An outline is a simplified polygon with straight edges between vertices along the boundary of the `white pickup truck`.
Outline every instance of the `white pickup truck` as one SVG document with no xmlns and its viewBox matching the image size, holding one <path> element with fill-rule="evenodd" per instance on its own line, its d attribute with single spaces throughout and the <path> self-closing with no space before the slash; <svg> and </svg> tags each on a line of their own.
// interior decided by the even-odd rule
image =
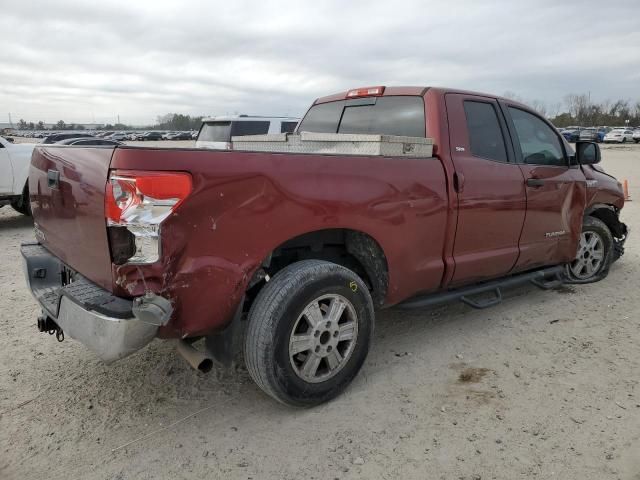
<svg viewBox="0 0 640 480">
<path fill-rule="evenodd" d="M 17 211 L 25 215 L 31 215 L 30 208 L 27 182 L 31 157 L 35 144 L 16 144 L 4 137 L 0 136 L 0 207 L 9 204 Z"/>
</svg>

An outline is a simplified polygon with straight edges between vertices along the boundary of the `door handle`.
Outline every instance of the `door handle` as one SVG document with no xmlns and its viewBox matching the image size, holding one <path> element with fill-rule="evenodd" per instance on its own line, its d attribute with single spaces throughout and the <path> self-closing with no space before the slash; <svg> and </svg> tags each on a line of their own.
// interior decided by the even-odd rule
<svg viewBox="0 0 640 480">
<path fill-rule="evenodd" d="M 526 181 L 527 186 L 536 188 L 539 187 L 543 186 L 545 183 L 544 179 L 530 178 Z"/>
<path fill-rule="evenodd" d="M 465 178 L 463 174 L 458 172 L 454 172 L 453 180 L 454 186 L 455 191 L 458 193 L 462 193 L 464 189 Z"/>
</svg>

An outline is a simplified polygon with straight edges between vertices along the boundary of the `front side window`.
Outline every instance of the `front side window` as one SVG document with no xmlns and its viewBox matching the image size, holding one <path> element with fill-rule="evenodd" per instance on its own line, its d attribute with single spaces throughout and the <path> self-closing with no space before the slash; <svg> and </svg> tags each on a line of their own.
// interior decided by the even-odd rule
<svg viewBox="0 0 640 480">
<path fill-rule="evenodd" d="M 268 133 L 270 122 L 268 121 L 234 121 L 232 125 L 231 132 L 231 136 L 240 136 L 255 135 L 264 134 Z"/>
<path fill-rule="evenodd" d="M 465 101 L 464 105 L 471 152 L 474 156 L 502 162 L 507 162 L 507 155 L 503 136 L 496 111 L 493 105 L 489 103 L 473 101 Z"/>
<path fill-rule="evenodd" d="M 513 121 L 522 154 L 523 161 L 528 164 L 559 166 L 567 166 L 567 162 L 559 139 L 555 132 L 541 119 L 525 111 L 513 107 L 509 107 L 509 112 Z"/>
</svg>

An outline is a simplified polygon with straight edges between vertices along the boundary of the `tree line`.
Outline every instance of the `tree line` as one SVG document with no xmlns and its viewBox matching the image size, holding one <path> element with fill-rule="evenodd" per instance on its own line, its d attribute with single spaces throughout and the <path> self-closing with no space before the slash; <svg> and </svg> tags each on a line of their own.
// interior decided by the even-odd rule
<svg viewBox="0 0 640 480">
<path fill-rule="evenodd" d="M 196 130 L 200 128 L 203 116 L 193 116 L 174 113 L 158 116 L 155 124 L 139 127 L 134 126 L 121 123 L 109 124 L 104 125 L 101 129 L 105 130 L 172 130 L 181 131 Z M 16 126 L 20 130 L 47 130 L 43 121 L 33 122 L 28 122 L 21 118 Z M 85 128 L 83 124 L 68 123 L 63 120 L 60 120 L 49 128 L 52 130 L 84 130 Z"/>
<path fill-rule="evenodd" d="M 640 100 L 634 103 L 628 100 L 620 99 L 614 101 L 606 100 L 599 102 L 591 102 L 589 94 L 570 94 L 565 96 L 563 101 L 549 104 L 538 100 L 527 101 L 512 92 L 505 92 L 503 96 L 527 104 L 550 120 L 557 127 L 566 127 L 571 125 L 590 126 L 640 126 Z M 193 116 L 174 113 L 169 113 L 157 117 L 155 124 L 141 127 L 136 127 L 121 123 L 107 124 L 102 127 L 103 130 L 175 130 L 182 131 L 199 129 L 202 121 L 203 116 Z M 20 119 L 17 126 L 21 130 L 45 130 L 44 122 L 40 121 L 36 123 Z M 59 120 L 51 129 L 58 130 L 83 130 L 84 126 Z"/>
<path fill-rule="evenodd" d="M 565 127 L 574 125 L 581 126 L 640 126 L 640 100 L 634 103 L 626 99 L 606 100 L 599 102 L 592 102 L 589 94 L 570 94 L 565 96 L 563 101 L 550 104 L 537 100 L 526 101 L 512 92 L 506 92 L 503 96 L 528 105 L 546 117 L 557 127 Z"/>
</svg>

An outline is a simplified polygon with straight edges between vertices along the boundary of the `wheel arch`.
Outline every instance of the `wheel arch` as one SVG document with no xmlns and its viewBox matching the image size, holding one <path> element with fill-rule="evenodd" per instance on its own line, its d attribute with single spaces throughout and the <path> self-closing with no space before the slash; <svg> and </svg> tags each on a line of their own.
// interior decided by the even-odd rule
<svg viewBox="0 0 640 480">
<path fill-rule="evenodd" d="M 389 286 L 389 268 L 387 258 L 379 242 L 366 232 L 345 228 L 326 228 L 303 233 L 282 242 L 270 251 L 263 261 L 248 287 L 253 288 L 260 280 L 260 275 L 267 274 L 271 276 L 292 263 L 302 260 L 313 259 L 331 261 L 353 270 L 363 279 L 369 288 L 375 305 L 381 307 L 385 302 Z"/>
<path fill-rule="evenodd" d="M 614 238 L 620 238 L 626 236 L 626 226 L 619 220 L 618 211 L 613 205 L 603 204 L 594 204 L 585 211 L 585 216 L 591 216 L 600 220 L 609 228 Z"/>
</svg>

